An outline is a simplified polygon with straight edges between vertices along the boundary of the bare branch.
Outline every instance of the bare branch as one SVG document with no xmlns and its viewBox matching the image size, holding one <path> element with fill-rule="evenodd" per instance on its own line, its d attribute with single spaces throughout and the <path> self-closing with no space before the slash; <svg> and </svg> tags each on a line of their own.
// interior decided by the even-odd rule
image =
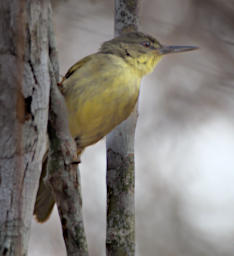
<svg viewBox="0 0 234 256">
<path fill-rule="evenodd" d="M 79 159 L 77 158 L 76 145 L 69 132 L 65 102 L 57 86 L 57 81 L 58 75 L 54 71 L 52 64 L 50 67 L 51 75 L 51 85 L 50 106 L 48 131 L 50 142 L 50 146 L 48 166 L 48 172 L 46 180 L 52 190 L 58 208 L 63 231 L 63 235 L 65 242 L 67 251 L 67 255 L 88 255 L 87 244 L 83 223 L 82 210 L 82 204 L 80 184 L 80 179 L 78 167 Z M 51 39 L 50 51 L 53 59 L 56 56 L 53 39 Z"/>
<path fill-rule="evenodd" d="M 107 224 L 106 247 L 107 255 L 112 255 L 131 256 L 135 254 L 135 197 L 134 193 L 135 189 L 134 149 L 135 129 L 138 115 L 136 106 L 135 109 L 129 118 L 121 124 L 108 135 L 106 145 L 107 143 Z M 138 22 L 138 0 L 115 0 L 115 34 L 117 35 L 123 32 L 137 30 Z"/>
</svg>

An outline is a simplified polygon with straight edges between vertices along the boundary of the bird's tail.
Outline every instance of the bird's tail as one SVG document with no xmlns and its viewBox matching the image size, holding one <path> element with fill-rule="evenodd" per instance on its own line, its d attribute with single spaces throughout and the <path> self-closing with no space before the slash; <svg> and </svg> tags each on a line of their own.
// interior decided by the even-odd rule
<svg viewBox="0 0 234 256">
<path fill-rule="evenodd" d="M 50 216 L 52 212 L 55 202 L 54 198 L 51 191 L 48 186 L 44 183 L 44 179 L 46 175 L 47 171 L 48 154 L 48 150 L 43 159 L 42 170 L 40 178 L 39 185 L 36 197 L 36 201 L 34 207 L 34 211 L 33 213 L 37 221 L 42 223 L 46 221 Z M 80 161 L 80 156 L 83 151 L 83 149 L 78 148 L 77 151 L 77 159 L 79 163 Z"/>
<path fill-rule="evenodd" d="M 46 176 L 47 166 L 48 157 L 48 153 L 46 153 L 46 154 L 43 161 L 42 167 L 42 171 L 39 183 L 39 187 L 37 192 L 36 201 L 34 207 L 34 213 L 33 213 L 35 217 L 38 222 L 45 222 L 50 216 L 52 212 L 55 202 L 55 201 L 52 194 L 50 189 L 48 187 L 44 182 L 44 177 Z"/>
</svg>

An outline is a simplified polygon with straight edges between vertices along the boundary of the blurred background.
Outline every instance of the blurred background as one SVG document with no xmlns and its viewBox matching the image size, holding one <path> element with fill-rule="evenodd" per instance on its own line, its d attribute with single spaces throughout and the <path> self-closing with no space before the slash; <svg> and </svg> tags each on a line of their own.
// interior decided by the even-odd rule
<svg viewBox="0 0 234 256">
<path fill-rule="evenodd" d="M 234 85 L 234 0 L 147 0 L 141 1 L 140 22 L 140 31 L 154 35 L 161 43 L 170 44 L 194 45 L 200 47 L 199 51 L 167 56 L 161 62 L 154 72 L 143 80 L 140 98 L 138 123 L 136 137 L 136 222 L 137 256 L 234 256 Z M 96 51 L 103 41 L 113 38 L 114 18 L 114 11 L 113 1 L 105 0 L 63 0 L 54 2 L 54 19 L 60 64 L 60 72 L 63 76 L 69 67 L 81 58 Z M 81 170 L 84 218 L 90 253 L 91 256 L 105 256 L 105 207 L 106 203 L 105 176 L 105 141 L 103 140 L 95 145 L 88 148 L 82 156 Z M 29 252 L 29 256 L 48 255 L 65 256 L 65 250 L 57 210 L 55 209 L 49 221 L 42 225 L 33 221 Z"/>
</svg>

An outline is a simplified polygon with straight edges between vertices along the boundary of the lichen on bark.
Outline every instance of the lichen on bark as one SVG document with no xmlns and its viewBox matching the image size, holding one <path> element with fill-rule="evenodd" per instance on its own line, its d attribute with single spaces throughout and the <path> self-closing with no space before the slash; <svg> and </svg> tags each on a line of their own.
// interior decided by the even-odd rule
<svg viewBox="0 0 234 256">
<path fill-rule="evenodd" d="M 135 177 L 134 154 L 134 150 L 135 130 L 138 116 L 137 107 L 137 103 L 133 112 L 127 120 L 122 123 L 109 134 L 108 134 L 106 142 L 107 148 L 107 175 L 106 179 L 107 185 L 107 223 L 106 246 L 106 252 L 108 256 L 135 256 Z M 135 0 L 115 0 L 115 34 L 116 36 L 124 32 L 136 31 L 138 27 L 138 7 L 139 1 Z"/>
</svg>

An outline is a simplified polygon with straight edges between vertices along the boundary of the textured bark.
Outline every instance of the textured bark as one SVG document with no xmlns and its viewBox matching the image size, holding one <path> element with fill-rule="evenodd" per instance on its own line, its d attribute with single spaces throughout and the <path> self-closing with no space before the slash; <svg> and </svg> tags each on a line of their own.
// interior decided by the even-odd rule
<svg viewBox="0 0 234 256">
<path fill-rule="evenodd" d="M 34 203 L 40 174 L 42 158 L 46 147 L 46 136 L 48 113 L 48 108 L 50 81 L 49 63 L 54 60 L 50 60 L 49 49 L 50 18 L 51 14 L 50 3 L 48 0 L 41 1 L 31 0 L 11 1 L 5 0 L 1 0 L 0 5 L 0 82 L 1 86 L 0 101 L 0 203 L 0 255 L 26 255 L 27 251 L 29 234 Z"/>
<path fill-rule="evenodd" d="M 78 166 L 79 160 L 76 153 L 76 147 L 75 143 L 70 135 L 68 125 L 65 103 L 64 100 L 59 91 L 56 84 L 56 78 L 52 86 L 51 93 L 49 121 L 49 126 L 48 130 L 50 142 L 50 146 L 48 168 L 48 172 L 46 180 L 52 191 L 58 208 L 63 231 L 63 235 L 65 242 L 67 253 L 67 255 L 75 255 L 84 256 L 88 255 L 87 243 L 84 230 L 82 211 L 82 204 L 80 184 L 80 179 Z M 54 74 L 51 74 L 54 78 Z"/>
<path fill-rule="evenodd" d="M 121 124 L 108 135 L 106 145 L 107 143 L 107 224 L 106 247 L 107 255 L 131 256 L 135 254 L 135 197 L 134 193 L 135 187 L 134 151 L 135 128 L 138 114 L 136 105 L 135 109 L 129 118 Z M 138 22 L 138 0 L 115 0 L 115 34 L 117 35 L 121 33 L 121 32 L 137 30 Z"/>
</svg>

